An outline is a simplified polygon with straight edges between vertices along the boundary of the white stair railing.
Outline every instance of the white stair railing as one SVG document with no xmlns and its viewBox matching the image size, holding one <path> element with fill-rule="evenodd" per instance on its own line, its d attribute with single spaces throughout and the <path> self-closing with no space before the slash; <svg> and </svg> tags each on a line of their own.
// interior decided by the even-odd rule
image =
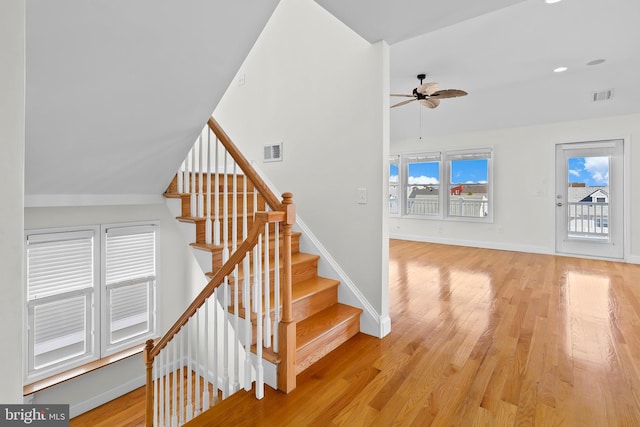
<svg viewBox="0 0 640 427">
<path fill-rule="evenodd" d="M 168 426 L 182 425 L 213 406 L 219 398 L 224 399 L 243 387 L 247 391 L 254 387 L 257 399 L 264 397 L 263 347 L 274 353 L 283 345 L 278 340 L 281 318 L 290 326 L 290 287 L 280 282 L 282 268 L 290 265 L 290 234 L 295 214 L 289 193 L 281 203 L 271 192 L 252 170 L 250 181 L 247 177 L 248 162 L 236 151 L 228 152 L 229 141 L 221 141 L 211 130 L 212 118 L 182 163 L 176 175 L 176 189 L 189 200 L 191 218 L 180 219 L 195 221 L 199 241 L 213 253 L 210 273 L 213 277 L 188 308 L 158 342 L 149 341 L 145 350 L 145 360 L 147 367 L 147 425 Z M 289 307 L 279 307 L 282 293 L 288 294 Z M 283 242 L 285 250 L 280 249 L 280 223 L 284 226 Z M 293 365 L 285 362 L 284 367 L 291 372 Z M 286 276 L 290 285 L 290 270 Z"/>
</svg>

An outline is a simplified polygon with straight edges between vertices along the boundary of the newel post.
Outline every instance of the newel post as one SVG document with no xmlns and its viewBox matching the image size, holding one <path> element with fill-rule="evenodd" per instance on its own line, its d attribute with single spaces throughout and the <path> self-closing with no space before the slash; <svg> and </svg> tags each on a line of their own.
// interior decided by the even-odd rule
<svg viewBox="0 0 640 427">
<path fill-rule="evenodd" d="M 154 412 L 153 403 L 154 398 L 153 395 L 154 392 L 153 387 L 153 376 L 152 372 L 153 366 L 153 358 L 149 355 L 154 346 L 154 341 L 151 339 L 146 341 L 146 345 L 144 351 L 144 358 L 146 367 L 145 406 L 145 423 L 146 427 L 153 427 L 153 410 Z"/>
<path fill-rule="evenodd" d="M 278 389 L 288 393 L 294 390 L 296 386 L 296 325 L 292 318 L 292 262 L 291 258 L 292 238 L 292 229 L 296 215 L 291 193 L 283 193 L 282 207 L 286 214 L 286 220 L 282 223 L 283 231 L 283 248 L 282 252 L 283 260 L 283 268 L 281 280 L 282 286 L 282 319 L 279 324 L 279 352 L 282 360 L 278 369 Z"/>
</svg>

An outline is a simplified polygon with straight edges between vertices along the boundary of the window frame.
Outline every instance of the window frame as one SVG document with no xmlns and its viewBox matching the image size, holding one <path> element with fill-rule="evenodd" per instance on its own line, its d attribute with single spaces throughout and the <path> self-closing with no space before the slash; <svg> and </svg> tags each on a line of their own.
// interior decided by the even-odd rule
<svg viewBox="0 0 640 427">
<path fill-rule="evenodd" d="M 494 200 L 493 183 L 493 166 L 494 156 L 492 147 L 481 147 L 477 148 L 445 151 L 443 155 L 443 161 L 444 165 L 443 172 L 443 182 L 446 179 L 447 190 L 444 195 L 444 204 L 446 207 L 445 220 L 455 221 L 493 223 Z M 486 185 L 487 193 L 487 214 L 484 216 L 473 216 L 451 215 L 451 209 L 452 198 L 451 195 L 451 173 L 452 167 L 451 163 L 456 160 L 472 160 L 487 159 L 487 181 Z"/>
<path fill-rule="evenodd" d="M 427 150 L 393 153 L 389 157 L 390 161 L 398 155 L 400 160 L 399 172 L 400 176 L 398 185 L 399 191 L 398 203 L 401 207 L 399 214 L 388 213 L 389 217 L 397 217 L 411 219 L 444 220 L 449 221 L 493 223 L 495 204 L 494 200 L 493 181 L 494 148 L 490 146 L 483 147 L 451 150 Z M 451 215 L 451 200 L 450 187 L 451 161 L 461 156 L 466 156 L 487 159 L 487 215 L 482 217 Z M 409 157 L 434 157 L 439 156 L 439 170 L 438 194 L 439 214 L 417 214 L 408 212 L 408 170 Z"/>
<path fill-rule="evenodd" d="M 77 227 L 55 228 L 25 231 L 24 264 L 24 281 L 25 327 L 24 354 L 26 358 L 24 369 L 25 382 L 33 382 L 66 370 L 99 359 L 99 343 L 96 339 L 95 333 L 99 323 L 99 311 L 94 308 L 100 304 L 99 281 L 100 277 L 99 260 L 99 227 L 93 226 Z M 58 239 L 71 240 L 72 235 L 85 234 L 91 234 L 93 271 L 92 286 L 83 288 L 30 299 L 29 292 L 29 276 L 30 246 L 29 240 L 32 236 L 35 243 L 54 242 L 53 236 L 57 235 Z M 88 301 L 85 311 L 86 321 L 85 351 L 81 354 L 36 368 L 35 359 L 36 344 L 34 335 L 35 331 L 35 313 L 36 307 L 52 304 L 79 296 L 84 294 Z"/>
<path fill-rule="evenodd" d="M 442 160 L 442 151 L 419 151 L 417 152 L 409 152 L 401 154 L 401 167 L 402 175 L 400 191 L 402 207 L 401 212 L 402 216 L 407 218 L 426 219 L 442 219 L 443 215 L 443 198 L 441 189 L 442 183 L 442 173 L 443 169 Z M 415 184 L 409 184 L 409 163 L 411 158 L 419 158 L 432 159 L 432 163 L 438 162 L 438 195 L 437 199 L 438 205 L 438 212 L 434 214 L 422 214 L 409 212 L 409 197 L 408 190 L 410 185 L 417 185 Z M 427 184 L 422 184 L 426 186 Z"/>
<path fill-rule="evenodd" d="M 108 356 L 123 350 L 145 342 L 148 339 L 156 336 L 158 323 L 157 314 L 157 288 L 159 273 L 159 222 L 144 222 L 105 224 L 101 226 L 101 271 L 100 290 L 103 303 L 100 310 L 101 318 L 100 340 L 102 357 Z M 136 278 L 114 283 L 107 283 L 107 254 L 108 234 L 111 229 L 116 234 L 121 235 L 141 234 L 153 232 L 154 236 L 154 274 L 150 276 L 137 276 Z M 139 285 L 147 282 L 148 289 L 147 302 L 149 309 L 148 317 L 149 327 L 146 332 L 121 340 L 110 342 L 109 338 L 112 326 L 108 319 L 111 307 L 109 295 L 111 291 L 131 286 Z M 131 232 L 126 234 L 125 230 Z"/>
</svg>

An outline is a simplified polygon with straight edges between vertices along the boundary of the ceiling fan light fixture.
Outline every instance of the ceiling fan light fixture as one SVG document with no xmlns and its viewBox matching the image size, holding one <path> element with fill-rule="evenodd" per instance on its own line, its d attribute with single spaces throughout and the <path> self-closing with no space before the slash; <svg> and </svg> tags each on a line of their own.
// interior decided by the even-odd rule
<svg viewBox="0 0 640 427">
<path fill-rule="evenodd" d="M 428 98 L 426 99 L 420 100 L 420 104 L 425 107 L 432 109 L 437 107 L 440 103 L 440 100 L 438 99 Z"/>
</svg>

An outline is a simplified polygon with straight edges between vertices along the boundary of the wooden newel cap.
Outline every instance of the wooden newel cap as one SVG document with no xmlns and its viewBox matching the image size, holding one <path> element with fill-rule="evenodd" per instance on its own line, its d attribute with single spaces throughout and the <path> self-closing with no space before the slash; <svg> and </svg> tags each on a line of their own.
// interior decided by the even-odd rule
<svg viewBox="0 0 640 427">
<path fill-rule="evenodd" d="M 293 199 L 293 194 L 289 192 L 286 192 L 282 194 L 283 202 L 281 203 L 286 204 L 293 204 L 292 197 Z"/>
</svg>

